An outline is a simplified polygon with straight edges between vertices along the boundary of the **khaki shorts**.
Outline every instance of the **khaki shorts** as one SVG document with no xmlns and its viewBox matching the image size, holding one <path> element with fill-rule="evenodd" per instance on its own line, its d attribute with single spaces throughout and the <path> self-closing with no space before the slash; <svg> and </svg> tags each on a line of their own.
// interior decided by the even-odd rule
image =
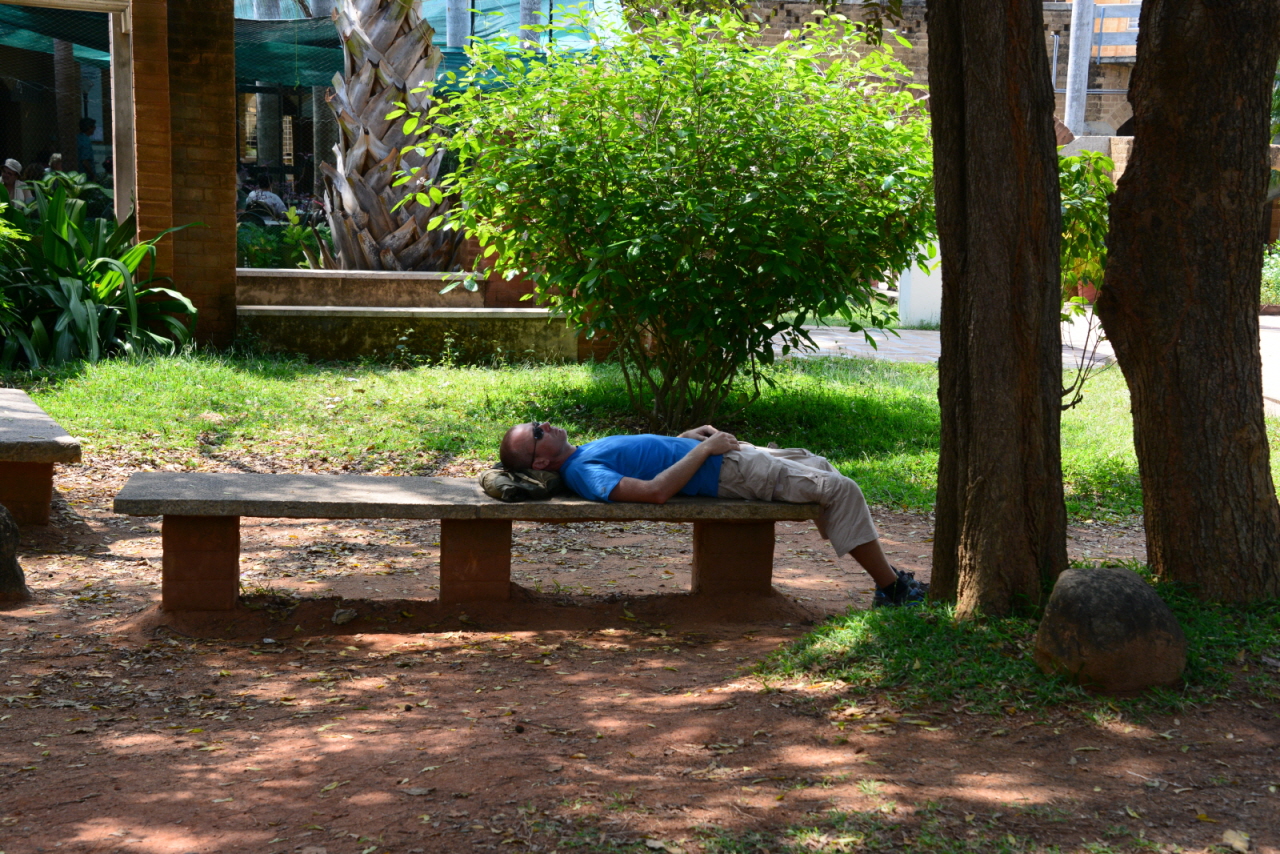
<svg viewBox="0 0 1280 854">
<path fill-rule="evenodd" d="M 727 452 L 723 456 L 718 493 L 719 497 L 800 503 L 819 503 L 823 508 L 817 524 L 820 534 L 829 540 L 838 556 L 847 555 L 853 548 L 878 538 L 878 533 L 860 489 L 854 481 L 840 474 L 826 459 L 802 449 L 780 449 L 762 448 L 743 443 L 741 450 Z"/>
</svg>

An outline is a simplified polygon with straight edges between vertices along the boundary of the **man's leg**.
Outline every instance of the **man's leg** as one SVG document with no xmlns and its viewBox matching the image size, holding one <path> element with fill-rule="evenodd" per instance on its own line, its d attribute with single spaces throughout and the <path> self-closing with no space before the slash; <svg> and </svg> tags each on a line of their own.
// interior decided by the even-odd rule
<svg viewBox="0 0 1280 854">
<path fill-rule="evenodd" d="M 797 503 L 820 503 L 824 509 L 818 523 L 820 534 L 830 540 L 838 555 L 850 554 L 868 573 L 880 588 L 894 583 L 898 576 L 886 559 L 878 541 L 878 534 L 861 491 L 855 482 L 835 471 L 825 459 L 798 449 L 766 449 L 752 447 L 725 455 L 722 465 L 719 496 L 726 497 Z"/>
</svg>

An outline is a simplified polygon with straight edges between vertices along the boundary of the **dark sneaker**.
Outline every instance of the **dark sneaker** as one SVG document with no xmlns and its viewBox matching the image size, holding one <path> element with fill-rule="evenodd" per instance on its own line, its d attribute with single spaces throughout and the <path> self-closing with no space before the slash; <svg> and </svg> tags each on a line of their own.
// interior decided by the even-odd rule
<svg viewBox="0 0 1280 854">
<path fill-rule="evenodd" d="M 915 580 L 913 573 L 899 571 L 895 569 L 899 577 L 894 583 L 885 587 L 877 587 L 873 599 L 873 607 L 893 607 L 914 606 L 923 604 L 927 597 L 929 585 Z"/>
</svg>

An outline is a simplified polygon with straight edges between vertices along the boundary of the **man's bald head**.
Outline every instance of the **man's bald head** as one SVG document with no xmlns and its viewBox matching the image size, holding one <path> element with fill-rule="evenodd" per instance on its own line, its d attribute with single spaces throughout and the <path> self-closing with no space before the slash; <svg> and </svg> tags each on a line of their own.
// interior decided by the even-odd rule
<svg viewBox="0 0 1280 854">
<path fill-rule="evenodd" d="M 508 470 L 516 470 L 527 469 L 531 467 L 532 448 L 530 448 L 532 437 L 531 424 L 525 423 L 513 426 L 504 435 L 499 448 L 499 456 L 502 466 Z"/>
</svg>

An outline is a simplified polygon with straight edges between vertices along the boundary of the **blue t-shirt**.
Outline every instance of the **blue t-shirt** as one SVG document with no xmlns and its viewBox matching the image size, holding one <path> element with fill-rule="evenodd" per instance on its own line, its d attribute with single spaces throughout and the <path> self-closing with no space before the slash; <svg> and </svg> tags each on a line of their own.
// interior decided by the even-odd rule
<svg viewBox="0 0 1280 854">
<path fill-rule="evenodd" d="M 611 493 L 624 476 L 649 481 L 688 454 L 699 442 L 694 439 L 645 434 L 611 436 L 580 446 L 562 465 L 559 471 L 566 484 L 581 497 L 607 502 Z M 686 495 L 699 495 L 715 497 L 718 493 L 722 456 L 714 455 L 709 457 L 680 492 Z"/>
</svg>

